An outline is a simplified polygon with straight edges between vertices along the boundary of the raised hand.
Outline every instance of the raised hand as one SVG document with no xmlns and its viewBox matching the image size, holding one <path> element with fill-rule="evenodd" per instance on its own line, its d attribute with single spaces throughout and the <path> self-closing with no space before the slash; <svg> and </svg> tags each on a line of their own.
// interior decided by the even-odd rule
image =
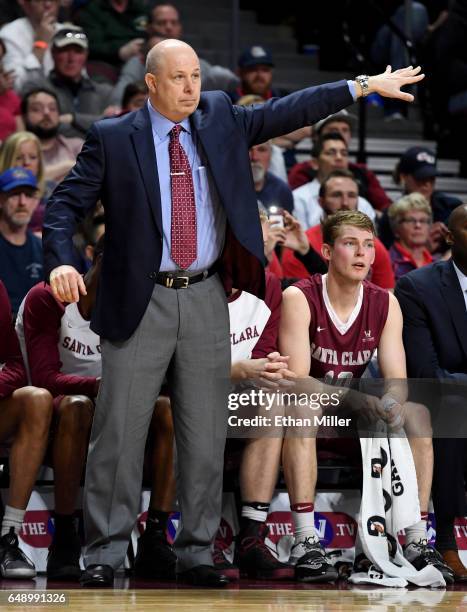
<svg viewBox="0 0 467 612">
<path fill-rule="evenodd" d="M 393 72 L 391 66 L 387 66 L 385 73 L 369 77 L 368 83 L 369 93 L 375 92 L 384 97 L 394 98 L 409 102 L 414 101 L 414 95 L 400 90 L 402 87 L 420 82 L 425 76 L 421 71 L 421 66 L 414 67 L 410 66 L 405 68 L 398 69 Z"/>
<path fill-rule="evenodd" d="M 282 245 L 304 255 L 309 251 L 310 245 L 306 234 L 299 221 L 294 218 L 288 211 L 283 211 L 286 233 L 285 240 Z"/>
</svg>

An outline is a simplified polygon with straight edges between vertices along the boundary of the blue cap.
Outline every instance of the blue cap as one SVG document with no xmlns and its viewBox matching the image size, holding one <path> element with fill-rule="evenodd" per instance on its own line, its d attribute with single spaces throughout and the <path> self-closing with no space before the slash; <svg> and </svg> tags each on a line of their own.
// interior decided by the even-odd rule
<svg viewBox="0 0 467 612">
<path fill-rule="evenodd" d="M 20 186 L 27 186 L 36 189 L 37 187 L 37 180 L 34 174 L 29 170 L 22 167 L 12 167 L 0 174 L 0 192 L 8 192 Z"/>
<path fill-rule="evenodd" d="M 255 45 L 250 47 L 242 52 L 238 59 L 238 67 L 243 68 L 259 65 L 265 65 L 274 66 L 271 52 L 263 46 Z"/>
<path fill-rule="evenodd" d="M 399 167 L 399 171 L 400 173 L 412 175 L 417 180 L 422 180 L 436 177 L 438 174 L 436 163 L 436 155 L 431 149 L 421 146 L 414 146 L 405 151 L 400 158 Z"/>
</svg>

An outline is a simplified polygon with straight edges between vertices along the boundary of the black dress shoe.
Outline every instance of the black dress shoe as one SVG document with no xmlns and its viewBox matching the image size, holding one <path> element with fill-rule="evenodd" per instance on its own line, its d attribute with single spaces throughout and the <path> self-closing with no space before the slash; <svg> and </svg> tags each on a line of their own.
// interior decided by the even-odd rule
<svg viewBox="0 0 467 612">
<path fill-rule="evenodd" d="M 147 530 L 139 537 L 138 542 L 137 554 L 135 560 L 134 569 L 135 577 L 156 580 L 174 580 L 175 576 L 176 556 L 166 538 L 165 533 L 150 529 Z"/>
<path fill-rule="evenodd" d="M 47 579 L 51 581 L 78 581 L 81 576 L 81 571 L 79 563 L 81 548 L 80 540 L 76 532 L 72 531 L 66 540 L 55 536 L 49 549 L 47 560 Z"/>
<path fill-rule="evenodd" d="M 217 572 L 214 567 L 206 565 L 199 565 L 182 572 L 177 573 L 177 580 L 180 582 L 193 585 L 194 586 L 215 587 L 223 587 L 229 584 L 229 579 L 224 575 Z"/>
<path fill-rule="evenodd" d="M 92 564 L 92 565 L 87 566 L 86 570 L 83 572 L 80 580 L 81 586 L 86 587 L 95 587 L 100 588 L 113 586 L 114 576 L 114 569 L 109 565 Z"/>
</svg>

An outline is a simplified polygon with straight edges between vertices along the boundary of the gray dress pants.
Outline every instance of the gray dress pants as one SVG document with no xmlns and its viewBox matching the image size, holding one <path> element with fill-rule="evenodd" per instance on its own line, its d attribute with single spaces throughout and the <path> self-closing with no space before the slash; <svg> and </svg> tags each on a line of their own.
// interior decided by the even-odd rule
<svg viewBox="0 0 467 612">
<path fill-rule="evenodd" d="M 230 366 L 229 314 L 224 291 L 217 273 L 209 278 L 183 289 L 172 289 L 156 285 L 147 309 L 137 329 L 128 340 L 121 342 L 102 341 L 102 381 L 97 401 L 88 454 L 83 505 L 87 548 L 84 565 L 107 564 L 116 569 L 123 563 L 140 504 L 144 449 L 155 402 L 167 372 L 173 401 L 172 406 L 177 453 L 177 494 L 181 515 L 174 546 L 177 557 L 177 572 L 202 564 L 213 565 L 210 548 L 220 522 L 222 487 L 223 457 L 227 427 L 227 395 L 229 390 Z"/>
</svg>

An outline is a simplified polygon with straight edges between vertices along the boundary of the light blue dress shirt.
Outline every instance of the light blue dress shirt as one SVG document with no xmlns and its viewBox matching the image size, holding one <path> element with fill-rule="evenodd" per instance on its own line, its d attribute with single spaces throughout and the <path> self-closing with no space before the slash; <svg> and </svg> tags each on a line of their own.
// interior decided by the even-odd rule
<svg viewBox="0 0 467 612">
<path fill-rule="evenodd" d="M 219 258 L 225 238 L 226 220 L 226 215 L 222 205 L 206 158 L 196 133 L 192 128 L 188 118 L 179 123 L 183 128 L 179 137 L 180 142 L 188 158 L 192 173 L 195 197 L 197 226 L 197 258 L 188 269 L 192 273 L 206 270 Z M 151 121 L 159 181 L 161 201 L 163 237 L 163 248 L 160 272 L 179 270 L 178 266 L 171 258 L 171 194 L 169 150 L 170 132 L 176 124 L 159 113 L 148 100 L 148 107 Z"/>
</svg>

